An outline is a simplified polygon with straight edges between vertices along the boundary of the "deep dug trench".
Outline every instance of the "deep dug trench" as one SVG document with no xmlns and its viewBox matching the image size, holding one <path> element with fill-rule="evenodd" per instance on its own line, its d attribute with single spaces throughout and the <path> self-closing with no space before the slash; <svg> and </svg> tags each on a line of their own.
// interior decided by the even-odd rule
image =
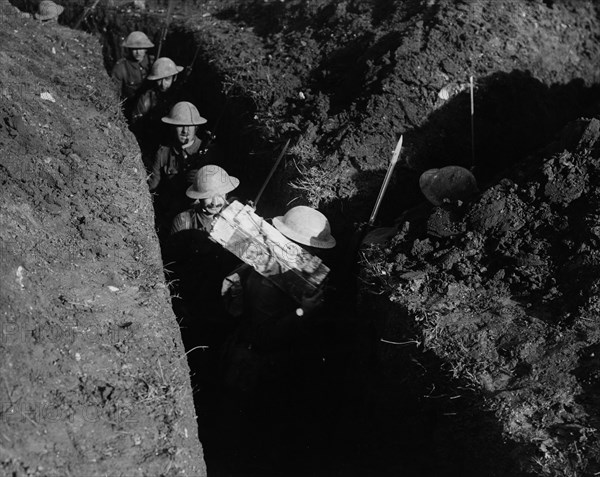
<svg viewBox="0 0 600 477">
<path fill-rule="evenodd" d="M 464 86 L 470 74 L 476 75 L 476 174 L 485 193 L 470 206 L 420 210 L 409 217 L 392 243 L 361 254 L 359 316 L 339 316 L 344 331 L 332 341 L 330 384 L 321 405 L 331 413 L 325 424 L 315 425 L 298 462 L 274 469 L 261 460 L 255 433 L 232 437 L 224 446 L 218 423 L 210 422 L 210 403 L 200 391 L 195 397 L 209 468 L 217 475 L 249 473 L 231 443 L 238 443 L 258 455 L 251 470 L 258 476 L 270 471 L 284 475 L 594 475 L 598 470 L 597 412 L 591 404 L 597 399 L 596 349 L 597 345 L 594 222 L 594 123 L 581 123 L 556 136 L 569 121 L 598 114 L 598 13 L 590 2 L 407 2 L 400 4 L 320 2 L 247 2 L 241 5 L 205 3 L 174 22 L 164 52 L 181 64 L 188 65 L 197 46 L 201 47 L 189 88 L 190 97 L 218 128 L 217 135 L 230 156 L 229 169 L 248 184 L 240 196 L 251 199 L 285 137 L 295 142 L 260 211 L 266 216 L 283 212 L 287 202 L 316 204 L 329 215 L 344 248 L 355 223 L 366 219 L 397 135 L 405 135 L 404 165 L 397 171 L 380 219 L 385 224 L 422 200 L 415 181 L 425 168 L 449 164 L 472 166 L 469 129 L 469 101 Z M 157 38 L 161 16 L 99 10 L 85 25 L 92 30 L 105 27 L 105 60 L 109 68 L 118 38 L 139 27 Z M 74 2 L 68 5 L 64 21 L 74 21 L 83 9 Z M 437 95 L 444 86 L 451 92 L 448 101 Z M 339 266 L 352 259 L 341 254 Z M 581 266 L 567 264 L 574 255 Z M 567 269 L 569 280 L 557 278 Z M 201 367 L 195 375 L 202 385 Z"/>
</svg>

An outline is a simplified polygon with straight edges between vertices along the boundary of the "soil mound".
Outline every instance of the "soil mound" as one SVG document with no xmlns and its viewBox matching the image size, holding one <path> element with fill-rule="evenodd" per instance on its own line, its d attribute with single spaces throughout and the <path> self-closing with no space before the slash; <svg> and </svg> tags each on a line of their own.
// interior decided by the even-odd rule
<svg viewBox="0 0 600 477">
<path fill-rule="evenodd" d="M 429 352 L 442 359 L 457 384 L 475 391 L 478 406 L 493 411 L 505 435 L 522 446 L 513 452 L 524 469 L 539 475 L 593 475 L 600 470 L 598 431 L 598 388 L 597 357 L 600 329 L 596 318 L 599 312 L 598 194 L 596 185 L 600 171 L 600 121 L 595 119 L 573 122 L 558 138 L 555 146 L 514 169 L 513 173 L 485 191 L 471 204 L 447 204 L 400 222 L 399 233 L 383 246 L 368 246 L 363 252 L 363 283 L 370 283 L 363 290 L 383 295 L 397 306 L 396 316 L 405 316 L 404 322 L 390 315 L 376 324 L 383 336 L 395 341 L 413 340 L 424 353 L 416 351 L 411 356 L 421 360 Z M 480 429 L 476 432 L 486 435 L 490 430 Z"/>
</svg>

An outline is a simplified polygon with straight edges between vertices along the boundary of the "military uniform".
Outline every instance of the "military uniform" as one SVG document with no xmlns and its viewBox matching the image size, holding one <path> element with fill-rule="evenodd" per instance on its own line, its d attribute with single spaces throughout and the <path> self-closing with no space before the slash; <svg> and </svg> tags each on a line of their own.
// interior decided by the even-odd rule
<svg viewBox="0 0 600 477">
<path fill-rule="evenodd" d="M 218 346 L 224 340 L 224 335 L 231 331 L 230 322 L 225 315 L 225 311 L 221 301 L 221 285 L 224 278 L 239 262 L 237 258 L 209 238 L 213 217 L 207 216 L 192 209 L 183 211 L 175 217 L 167 243 L 167 261 L 172 264 L 168 267 L 174 275 L 175 294 L 181 299 L 174 302 L 177 313 L 182 320 L 182 324 L 190 333 L 184 335 L 186 344 L 192 347 L 198 344 L 198 340 L 202 340 L 201 344 Z"/>
<path fill-rule="evenodd" d="M 164 145 L 160 146 L 155 156 L 148 183 L 150 191 L 157 191 L 155 203 L 156 218 L 160 233 L 167 233 L 170 227 L 174 216 L 185 208 L 189 201 L 185 193 L 187 188 L 192 182 L 190 173 L 207 164 L 215 164 L 215 158 L 211 148 L 207 151 L 208 136 L 204 141 L 196 136 L 190 147 L 184 148 Z"/>
<path fill-rule="evenodd" d="M 133 61 L 127 58 L 123 58 L 118 61 L 113 68 L 111 76 L 114 83 L 118 88 L 121 100 L 125 100 L 124 105 L 126 113 L 130 112 L 133 106 L 134 99 L 138 93 L 150 71 L 152 60 L 147 54 L 141 62 Z M 129 118 L 129 113 L 125 115 Z"/>
<path fill-rule="evenodd" d="M 149 189 L 152 191 L 159 187 L 168 189 L 168 193 L 178 197 L 183 196 L 187 187 L 193 181 L 187 176 L 191 171 L 196 170 L 205 165 L 213 163 L 215 158 L 210 150 L 205 150 L 208 142 L 208 138 L 202 139 L 196 136 L 190 146 L 185 148 L 173 146 L 163 145 L 158 149 L 153 163 L 151 175 L 149 179 Z"/>
<path fill-rule="evenodd" d="M 173 87 L 164 93 L 159 91 L 155 88 L 151 88 L 143 93 L 137 100 L 131 114 L 131 128 L 137 139 L 143 154 L 145 164 L 150 168 L 152 165 L 152 158 L 160 145 L 160 140 L 168 134 L 167 126 L 161 121 L 161 117 L 167 115 L 175 100 L 177 93 Z"/>
<path fill-rule="evenodd" d="M 218 244 L 209 239 L 209 233 L 213 218 L 200 213 L 193 209 L 189 209 L 178 214 L 173 221 L 169 243 L 170 257 L 174 264 L 174 269 L 178 275 L 182 299 L 190 304 L 190 300 L 198 305 L 195 313 L 205 313 L 207 308 L 214 310 L 220 307 L 220 287 L 225 274 L 221 269 L 222 258 L 227 252 Z"/>
</svg>

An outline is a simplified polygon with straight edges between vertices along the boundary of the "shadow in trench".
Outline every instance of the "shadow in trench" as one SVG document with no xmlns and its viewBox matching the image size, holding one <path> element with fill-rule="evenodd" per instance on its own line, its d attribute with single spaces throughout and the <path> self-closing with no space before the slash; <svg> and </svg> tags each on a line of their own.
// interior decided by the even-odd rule
<svg viewBox="0 0 600 477">
<path fill-rule="evenodd" d="M 504 441 L 502 430 L 492 413 L 483 410 L 483 399 L 468 384 L 452 378 L 450 369 L 430 352 L 424 352 L 414 340 L 419 333 L 411 323 L 405 310 L 385 299 L 366 295 L 360 307 L 366 339 L 364 344 L 366 360 L 356 378 L 362 400 L 354 404 L 361 438 L 354 445 L 362 449 L 362 458 L 357 458 L 356 467 L 363 470 L 353 475 L 460 476 L 527 476 L 519 468 L 514 456 L 517 444 Z"/>
<path fill-rule="evenodd" d="M 388 301 L 368 296 L 357 305 L 353 276 L 345 272 L 341 255 L 332 260 L 333 280 L 337 293 L 333 295 L 327 321 L 321 329 L 321 361 L 301 360 L 288 376 L 275 382 L 262 382 L 258 389 L 228 386 L 232 377 L 224 366 L 223 354 L 238 322 L 211 321 L 210 302 L 204 306 L 173 296 L 173 307 L 179 318 L 190 367 L 200 435 L 210 476 L 398 476 L 523 476 L 510 456 L 514 446 L 503 442 L 501 431 L 493 416 L 481 410 L 482 399 L 464 384 L 451 379 L 443 364 L 431 354 L 423 352 L 411 342 L 415 334 L 404 310 Z M 237 379 L 251 379 L 255 362 L 252 357 L 241 354 L 237 366 Z M 381 338 L 396 342 L 407 342 L 403 345 L 383 342 Z M 170 276 L 185 281 L 185 276 Z"/>
</svg>

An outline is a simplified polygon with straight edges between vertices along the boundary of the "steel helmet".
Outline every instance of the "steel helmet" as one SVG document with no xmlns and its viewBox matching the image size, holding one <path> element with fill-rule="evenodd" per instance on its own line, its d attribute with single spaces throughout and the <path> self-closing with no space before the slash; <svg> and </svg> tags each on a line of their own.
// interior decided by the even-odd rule
<svg viewBox="0 0 600 477">
<path fill-rule="evenodd" d="M 478 191 L 477 183 L 475 178 L 469 170 L 459 166 L 447 166 L 440 169 L 431 169 L 426 171 L 420 176 L 419 183 L 421 190 L 427 199 L 434 205 L 439 206 L 446 200 L 453 202 L 460 200 L 464 201 L 474 194 Z"/>
<path fill-rule="evenodd" d="M 326 217 L 320 212 L 312 208 L 305 206 L 296 206 L 291 209 L 283 216 L 273 218 L 273 225 L 284 235 L 292 240 L 301 244 L 317 248 L 326 249 L 333 248 L 336 244 L 336 240 L 331 234 L 330 225 Z"/>
<path fill-rule="evenodd" d="M 38 13 L 34 14 L 34 18 L 38 20 L 44 21 L 49 20 L 56 18 L 64 11 L 64 7 L 56 4 L 52 1 L 48 0 L 42 0 L 38 7 Z"/>
<path fill-rule="evenodd" d="M 170 111 L 169 115 L 161 118 L 162 122 L 169 124 L 181 126 L 206 124 L 207 120 L 200 115 L 196 107 L 190 102 L 183 101 L 175 104 Z"/>
<path fill-rule="evenodd" d="M 200 168 L 195 175 L 193 184 L 186 190 L 186 195 L 193 199 L 204 199 L 209 198 L 215 195 L 224 195 L 232 191 L 238 187 L 240 181 L 235 177 L 229 175 L 225 170 L 218 166 L 214 165 L 207 165 Z"/>
<path fill-rule="evenodd" d="M 123 43 L 122 46 L 126 48 L 137 49 L 148 49 L 154 47 L 154 45 L 146 35 L 146 34 L 140 31 L 134 31 L 129 34 L 126 39 Z"/>
<path fill-rule="evenodd" d="M 165 57 L 161 57 L 156 60 L 153 64 L 150 73 L 147 78 L 149 80 L 157 80 L 173 76 L 179 73 L 184 69 L 182 66 L 178 66 L 169 58 Z"/>
</svg>

